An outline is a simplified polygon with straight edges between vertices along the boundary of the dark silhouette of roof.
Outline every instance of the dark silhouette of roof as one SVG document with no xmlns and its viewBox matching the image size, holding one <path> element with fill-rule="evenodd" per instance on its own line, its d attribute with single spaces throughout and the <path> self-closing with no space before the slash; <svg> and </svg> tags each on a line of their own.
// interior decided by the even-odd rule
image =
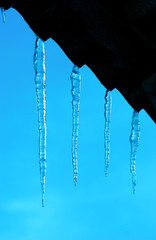
<svg viewBox="0 0 156 240">
<path fill-rule="evenodd" d="M 25 0 L 21 1 L 12 0 L 8 1 L 0 0 L 0 6 L 6 9 L 13 7 L 20 13 L 32 29 L 38 36 L 44 40 L 51 38 L 57 42 L 74 64 L 80 67 L 85 64 L 92 70 L 103 85 L 110 90 L 117 88 L 124 97 L 135 110 L 139 111 L 143 108 L 156 123 L 156 26 L 156 0 L 108 0 L 54 0 L 50 1 L 46 0 L 37 2 Z"/>
</svg>

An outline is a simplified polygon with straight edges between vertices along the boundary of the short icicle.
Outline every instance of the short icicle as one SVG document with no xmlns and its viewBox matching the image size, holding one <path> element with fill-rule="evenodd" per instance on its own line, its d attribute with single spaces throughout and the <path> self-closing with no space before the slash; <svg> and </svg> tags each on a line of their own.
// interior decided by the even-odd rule
<svg viewBox="0 0 156 240">
<path fill-rule="evenodd" d="M 39 138 L 39 158 L 40 174 L 40 178 L 42 194 L 42 207 L 44 207 L 44 201 L 45 187 L 45 183 L 46 163 L 46 108 L 45 89 L 45 50 L 44 43 L 38 36 L 36 39 L 34 57 L 35 80 L 36 90 L 37 105 L 38 113 L 38 118 Z"/>
<path fill-rule="evenodd" d="M 135 165 L 136 159 L 136 154 L 139 143 L 140 131 L 140 126 L 139 115 L 139 111 L 138 113 L 135 109 L 133 112 L 132 121 L 132 126 L 130 138 L 131 149 L 130 166 L 130 171 L 132 175 L 133 194 L 135 194 L 136 182 L 136 169 Z"/>
<path fill-rule="evenodd" d="M 5 22 L 5 10 L 2 6 L 1 9 L 3 21 L 4 24 Z"/>
<path fill-rule="evenodd" d="M 105 146 L 104 144 L 105 152 L 105 174 L 106 178 L 108 174 L 108 169 L 110 161 L 110 128 L 111 116 L 112 100 L 111 94 L 109 90 L 106 90 L 105 99 L 105 103 L 104 107 L 105 111 L 104 110 L 105 124 L 104 136 Z"/>
<path fill-rule="evenodd" d="M 73 120 L 73 124 L 72 141 L 72 160 L 74 176 L 74 181 L 75 187 L 77 183 L 78 171 L 77 153 L 77 146 L 78 134 L 79 116 L 80 95 L 81 83 L 81 77 L 79 72 L 79 68 L 78 67 L 74 65 L 70 78 L 71 78 L 72 90 L 71 88 L 72 100 L 72 108 L 73 114 L 72 112 Z"/>
</svg>

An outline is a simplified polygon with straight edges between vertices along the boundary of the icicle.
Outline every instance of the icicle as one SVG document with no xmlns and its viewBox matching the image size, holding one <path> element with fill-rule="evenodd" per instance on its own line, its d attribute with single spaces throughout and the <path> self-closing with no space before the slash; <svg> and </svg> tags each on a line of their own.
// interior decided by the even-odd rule
<svg viewBox="0 0 156 240">
<path fill-rule="evenodd" d="M 105 99 L 105 107 L 104 105 L 105 110 L 104 114 L 105 118 L 105 128 L 104 133 L 105 147 L 104 145 L 105 149 L 105 175 L 107 178 L 109 164 L 110 162 L 110 129 L 111 115 L 112 99 L 111 94 L 109 90 L 106 90 Z"/>
<path fill-rule="evenodd" d="M 37 103 L 38 113 L 38 117 L 39 137 L 39 160 L 40 172 L 40 176 L 42 195 L 42 205 L 44 208 L 44 203 L 45 183 L 46 163 L 46 108 L 45 89 L 45 50 L 43 41 L 39 38 L 37 37 L 36 39 L 34 57 L 35 80 L 36 90 Z"/>
<path fill-rule="evenodd" d="M 73 124 L 72 141 L 72 160 L 74 175 L 74 182 L 75 186 L 76 186 L 78 174 L 78 170 L 77 153 L 77 146 L 78 134 L 79 116 L 80 95 L 81 83 L 81 77 L 79 72 L 79 68 L 78 67 L 74 65 L 70 78 L 71 78 L 72 87 L 71 91 L 72 97 L 73 120 Z"/>
<path fill-rule="evenodd" d="M 2 6 L 1 9 L 3 21 L 4 24 L 5 21 L 5 10 Z"/>
<path fill-rule="evenodd" d="M 132 128 L 130 137 L 131 149 L 130 166 L 130 171 L 132 175 L 133 192 L 135 195 L 136 179 L 136 170 L 135 168 L 136 154 L 139 143 L 140 129 L 139 112 L 138 112 L 135 110 L 134 110 L 132 118 Z"/>
</svg>

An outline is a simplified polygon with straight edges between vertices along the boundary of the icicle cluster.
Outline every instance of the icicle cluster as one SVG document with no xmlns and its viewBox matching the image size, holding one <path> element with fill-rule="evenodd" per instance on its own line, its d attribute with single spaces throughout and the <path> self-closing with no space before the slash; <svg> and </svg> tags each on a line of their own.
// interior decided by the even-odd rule
<svg viewBox="0 0 156 240">
<path fill-rule="evenodd" d="M 140 129 L 139 112 L 138 113 L 135 109 L 133 112 L 132 121 L 132 128 L 130 137 L 131 149 L 130 166 L 130 171 L 132 175 L 133 192 L 135 195 L 136 181 L 136 171 L 135 164 L 136 158 L 136 154 L 139 143 Z"/>
<path fill-rule="evenodd" d="M 106 177 L 108 173 L 108 169 L 110 161 L 110 129 L 111 115 L 112 99 L 111 94 L 109 90 L 106 90 L 105 99 L 105 107 L 104 105 L 105 110 L 104 114 L 105 118 L 105 128 L 104 133 L 105 147 L 104 145 L 105 149 L 105 175 Z"/>
<path fill-rule="evenodd" d="M 44 207 L 45 182 L 46 166 L 46 136 L 47 132 L 46 123 L 46 110 L 45 87 L 45 50 L 43 41 L 37 36 L 35 44 L 34 61 L 35 78 L 36 92 L 38 115 L 39 141 L 39 158 L 40 174 L 40 178 L 42 194 L 42 206 Z M 79 117 L 80 94 L 81 86 L 81 78 L 78 67 L 74 65 L 72 71 L 70 78 L 71 78 L 72 90 L 71 88 L 72 100 L 73 120 L 72 143 L 72 160 L 74 176 L 74 183 L 76 187 L 78 173 L 77 148 Z M 135 109 L 132 118 L 132 128 L 130 138 L 131 148 L 130 167 L 130 171 L 132 175 L 133 193 L 135 193 L 136 183 L 136 172 L 135 165 L 137 149 L 139 144 L 140 131 L 140 127 L 139 114 Z M 104 106 L 105 110 L 104 114 L 105 120 L 105 128 L 104 133 L 105 147 L 104 145 L 105 151 L 105 174 L 107 177 L 110 160 L 110 127 L 111 117 L 112 99 L 110 91 L 106 89 L 105 100 L 105 104 Z M 3 22 L 5 22 L 5 8 L 1 7 Z"/>
<path fill-rule="evenodd" d="M 39 138 L 39 160 L 40 172 L 40 176 L 42 195 L 42 205 L 44 208 L 44 203 L 45 183 L 46 163 L 46 108 L 45 89 L 45 50 L 43 41 L 39 38 L 37 37 L 36 39 L 34 57 L 35 80 L 36 90 L 37 103 L 38 115 Z"/>
<path fill-rule="evenodd" d="M 79 68 L 78 67 L 74 65 L 70 78 L 71 78 L 72 90 L 71 88 L 72 100 L 73 118 L 73 124 L 72 141 L 72 160 L 74 175 L 74 183 L 76 187 L 78 173 L 78 169 L 77 154 L 77 146 L 78 134 L 79 116 L 80 95 L 81 83 L 81 77 L 79 72 Z"/>
<path fill-rule="evenodd" d="M 3 21 L 4 24 L 5 21 L 5 10 L 2 6 L 1 9 Z"/>
</svg>

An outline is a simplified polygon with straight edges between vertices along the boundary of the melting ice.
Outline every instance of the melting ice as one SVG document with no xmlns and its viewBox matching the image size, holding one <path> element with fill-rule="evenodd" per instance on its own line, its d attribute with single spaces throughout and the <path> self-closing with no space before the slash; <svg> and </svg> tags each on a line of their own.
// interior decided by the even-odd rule
<svg viewBox="0 0 156 240">
<path fill-rule="evenodd" d="M 46 108 L 45 89 L 45 50 L 43 41 L 39 38 L 37 37 L 36 39 L 34 57 L 35 80 L 36 90 L 37 104 L 38 114 L 38 118 L 39 138 L 39 158 L 40 174 L 40 178 L 42 194 L 42 205 L 44 208 L 44 203 L 45 183 L 46 163 Z"/>
<path fill-rule="evenodd" d="M 81 83 L 81 77 L 79 72 L 79 68 L 78 67 L 74 65 L 70 78 L 71 78 L 72 90 L 71 88 L 72 100 L 72 106 L 73 114 L 72 112 L 73 118 L 73 124 L 72 141 L 72 160 L 74 175 L 74 183 L 76 186 L 77 181 L 78 171 L 77 152 L 77 146 L 78 134 L 79 116 L 80 95 Z"/>
<path fill-rule="evenodd" d="M 105 147 L 104 145 L 105 149 L 105 175 L 106 177 L 108 173 L 108 169 L 110 161 L 110 129 L 111 115 L 112 99 L 111 94 L 109 90 L 106 90 L 105 99 L 105 107 L 104 105 L 105 110 L 104 114 L 105 118 L 105 128 L 104 133 Z"/>
<path fill-rule="evenodd" d="M 135 168 L 136 154 L 139 143 L 140 129 L 139 112 L 138 113 L 135 109 L 133 112 L 132 121 L 132 126 L 130 138 L 131 148 L 130 166 L 130 171 L 132 175 L 133 192 L 135 195 L 136 179 L 136 170 Z"/>
</svg>

